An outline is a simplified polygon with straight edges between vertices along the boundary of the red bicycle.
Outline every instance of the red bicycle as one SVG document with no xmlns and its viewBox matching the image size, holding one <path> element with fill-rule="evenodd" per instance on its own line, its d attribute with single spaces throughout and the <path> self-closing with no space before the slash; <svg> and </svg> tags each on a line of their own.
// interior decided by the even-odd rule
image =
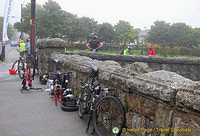
<svg viewBox="0 0 200 136">
<path fill-rule="evenodd" d="M 32 54 L 30 54 L 26 56 L 24 65 L 23 78 L 22 83 L 22 87 L 21 92 L 24 90 L 37 89 L 35 90 L 41 89 L 43 88 L 33 88 L 32 85 L 32 80 L 34 80 L 35 70 L 35 60 Z"/>
</svg>

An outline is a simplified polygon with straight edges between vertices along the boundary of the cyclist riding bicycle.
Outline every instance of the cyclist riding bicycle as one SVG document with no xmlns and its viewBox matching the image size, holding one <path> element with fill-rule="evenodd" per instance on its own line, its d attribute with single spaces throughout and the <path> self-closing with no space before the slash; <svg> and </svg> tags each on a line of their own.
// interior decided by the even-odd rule
<svg viewBox="0 0 200 136">
<path fill-rule="evenodd" d="M 93 40 L 86 44 L 87 48 L 91 50 L 91 51 L 98 52 L 98 49 L 102 47 L 104 45 L 96 39 L 98 39 L 98 37 L 96 36 L 94 36 Z"/>
</svg>

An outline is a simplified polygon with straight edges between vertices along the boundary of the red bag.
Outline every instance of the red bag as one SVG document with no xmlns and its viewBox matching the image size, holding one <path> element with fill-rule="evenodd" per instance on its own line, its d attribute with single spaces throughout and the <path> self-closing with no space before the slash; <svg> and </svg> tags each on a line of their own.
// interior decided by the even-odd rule
<svg viewBox="0 0 200 136">
<path fill-rule="evenodd" d="M 10 75 L 15 75 L 16 73 L 17 72 L 13 69 L 9 69 Z"/>
</svg>

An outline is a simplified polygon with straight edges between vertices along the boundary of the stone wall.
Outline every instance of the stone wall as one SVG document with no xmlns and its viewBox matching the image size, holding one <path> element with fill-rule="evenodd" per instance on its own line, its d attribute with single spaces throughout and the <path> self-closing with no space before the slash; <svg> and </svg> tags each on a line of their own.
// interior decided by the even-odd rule
<svg viewBox="0 0 200 136">
<path fill-rule="evenodd" d="M 76 94 L 79 90 L 80 80 L 84 81 L 88 80 L 92 65 L 95 65 L 100 68 L 99 79 L 102 86 L 107 87 L 116 87 L 117 91 L 112 93 L 120 99 L 124 106 L 126 111 L 126 120 L 127 132 L 123 133 L 123 135 L 140 135 L 144 136 L 163 135 L 169 131 L 175 136 L 177 135 L 186 136 L 190 135 L 194 136 L 198 136 L 200 132 L 200 82 L 195 82 L 189 79 L 183 77 L 173 72 L 166 71 L 162 70 L 156 71 L 151 70 L 145 63 L 138 62 L 129 64 L 122 66 L 117 62 L 108 60 L 109 61 L 102 61 L 75 54 L 74 55 L 70 54 L 69 55 L 57 53 L 50 51 L 55 48 L 41 47 L 47 41 L 43 41 L 37 45 L 39 45 L 39 67 L 39 73 L 42 74 L 46 72 L 51 71 L 55 64 L 52 59 L 57 58 L 60 60 L 59 64 L 61 71 L 72 71 L 73 73 L 72 86 Z"/>
<path fill-rule="evenodd" d="M 174 72 L 183 76 L 187 78 L 191 79 L 195 81 L 199 81 L 200 79 L 200 59 L 198 58 L 190 58 L 172 57 L 173 58 L 168 57 L 150 56 L 131 55 L 123 56 L 116 54 L 99 54 L 91 52 L 79 52 L 78 54 L 82 56 L 87 56 L 93 59 L 102 60 L 102 61 L 109 60 L 113 60 L 118 62 L 123 65 L 129 64 L 135 62 L 143 62 L 147 64 L 150 68 L 156 71 L 157 70 L 164 70 Z"/>
<path fill-rule="evenodd" d="M 40 39 L 38 43 L 37 42 L 38 54 L 38 68 L 40 68 L 39 73 L 41 76 L 44 72 L 45 73 L 49 72 L 49 70 L 52 71 L 54 70 L 54 67 L 51 67 L 49 58 L 51 54 L 56 54 L 54 53 L 61 54 L 65 54 L 65 49 L 68 48 L 67 43 L 66 41 L 65 43 L 65 41 L 58 38 L 53 38 L 55 39 Z M 48 70 L 47 72 L 47 69 L 41 70 L 43 69 L 40 69 L 47 66 Z"/>
</svg>

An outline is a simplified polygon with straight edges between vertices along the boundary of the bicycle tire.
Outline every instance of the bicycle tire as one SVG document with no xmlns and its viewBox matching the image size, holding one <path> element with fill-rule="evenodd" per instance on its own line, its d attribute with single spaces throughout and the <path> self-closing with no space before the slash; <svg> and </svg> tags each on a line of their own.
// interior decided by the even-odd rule
<svg viewBox="0 0 200 136">
<path fill-rule="evenodd" d="M 18 66 L 19 60 L 17 60 L 13 63 L 12 68 L 13 69 L 16 71 L 14 72 L 18 72 Z"/>
<path fill-rule="evenodd" d="M 25 66 L 24 61 L 20 58 L 18 61 L 18 74 L 20 79 L 23 79 L 24 77 L 24 72 Z"/>
<path fill-rule="evenodd" d="M 116 97 L 112 96 L 107 96 L 105 97 L 104 97 L 97 102 L 93 116 L 93 124 L 95 131 L 95 133 L 99 136 L 108 136 L 113 135 L 113 128 L 116 127 L 118 128 L 118 133 L 116 134 L 115 132 L 115 136 L 120 136 L 125 125 L 125 119 L 126 121 L 124 109 L 122 104 Z"/>
<path fill-rule="evenodd" d="M 91 94 L 89 94 L 89 88 L 86 88 L 82 89 L 79 99 L 78 113 L 80 118 L 83 119 L 85 114 L 87 114 L 88 110 L 89 112 L 90 105 L 87 104 L 91 97 Z"/>
</svg>

